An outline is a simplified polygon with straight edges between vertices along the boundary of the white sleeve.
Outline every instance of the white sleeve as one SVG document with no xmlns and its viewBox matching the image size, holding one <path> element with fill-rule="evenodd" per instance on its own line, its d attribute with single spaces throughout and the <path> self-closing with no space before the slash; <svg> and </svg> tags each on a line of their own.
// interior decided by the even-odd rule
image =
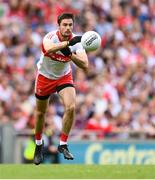
<svg viewBox="0 0 155 180">
<path fill-rule="evenodd" d="M 44 47 L 46 43 L 47 44 L 50 46 L 57 41 L 55 41 L 56 37 L 55 39 L 55 33 L 51 32 L 50 32 L 44 36 L 43 41 L 43 43 Z"/>
</svg>

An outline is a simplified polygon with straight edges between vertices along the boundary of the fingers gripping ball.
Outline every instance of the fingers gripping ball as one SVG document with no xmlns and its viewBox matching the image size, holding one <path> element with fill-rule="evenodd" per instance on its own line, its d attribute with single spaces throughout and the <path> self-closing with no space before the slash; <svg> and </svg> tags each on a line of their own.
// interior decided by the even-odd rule
<svg viewBox="0 0 155 180">
<path fill-rule="evenodd" d="M 97 32 L 93 31 L 89 31 L 83 34 L 81 39 L 81 43 L 83 47 L 86 51 L 94 51 L 98 49 L 101 45 L 101 38 L 99 34 Z"/>
</svg>

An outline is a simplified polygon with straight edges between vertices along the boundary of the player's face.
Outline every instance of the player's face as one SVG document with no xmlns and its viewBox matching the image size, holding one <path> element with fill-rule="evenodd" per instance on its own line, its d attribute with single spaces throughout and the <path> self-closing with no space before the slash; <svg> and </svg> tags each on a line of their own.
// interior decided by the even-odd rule
<svg viewBox="0 0 155 180">
<path fill-rule="evenodd" d="M 69 37 L 71 35 L 73 28 L 73 20 L 71 19 L 63 19 L 60 24 L 59 26 L 60 32 L 63 37 Z"/>
</svg>

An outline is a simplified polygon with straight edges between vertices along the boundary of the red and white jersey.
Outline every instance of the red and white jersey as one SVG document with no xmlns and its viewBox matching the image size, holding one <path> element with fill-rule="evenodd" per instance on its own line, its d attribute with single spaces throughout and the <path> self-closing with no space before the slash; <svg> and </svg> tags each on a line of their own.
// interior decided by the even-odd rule
<svg viewBox="0 0 155 180">
<path fill-rule="evenodd" d="M 58 79 L 67 74 L 70 72 L 71 72 L 70 59 L 71 58 L 64 56 L 60 51 L 49 53 L 51 54 L 47 54 L 45 49 L 44 48 L 44 43 L 57 43 L 61 42 L 59 31 L 52 31 L 50 32 L 44 36 L 42 46 L 42 53 L 39 61 L 37 64 L 39 74 L 41 74 L 46 77 L 50 79 Z M 78 43 L 73 46 L 70 46 L 71 52 L 76 52 L 76 53 L 80 52 L 85 51 L 81 44 L 82 43 Z M 75 36 L 75 34 L 72 34 L 71 38 Z"/>
</svg>

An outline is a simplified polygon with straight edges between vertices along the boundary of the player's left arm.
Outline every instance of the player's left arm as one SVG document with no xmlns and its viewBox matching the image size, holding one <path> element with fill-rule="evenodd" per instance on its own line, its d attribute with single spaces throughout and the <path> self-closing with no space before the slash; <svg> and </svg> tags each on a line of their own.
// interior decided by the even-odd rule
<svg viewBox="0 0 155 180">
<path fill-rule="evenodd" d="M 88 64 L 88 59 L 87 55 L 85 51 L 83 51 L 79 52 L 75 53 L 77 54 L 73 53 L 72 54 L 70 57 L 74 64 L 75 64 L 80 68 L 81 68 L 85 71 L 87 72 L 88 70 L 88 66 L 89 62 Z"/>
</svg>

